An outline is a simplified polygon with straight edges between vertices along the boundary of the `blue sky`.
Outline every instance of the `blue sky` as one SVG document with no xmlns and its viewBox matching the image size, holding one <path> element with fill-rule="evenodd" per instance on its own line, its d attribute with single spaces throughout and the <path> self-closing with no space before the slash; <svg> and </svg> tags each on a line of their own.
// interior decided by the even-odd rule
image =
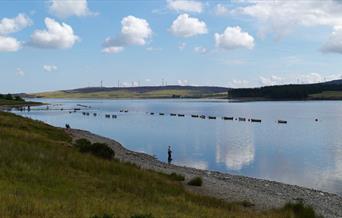
<svg viewBox="0 0 342 218">
<path fill-rule="evenodd" d="M 131 1 L 91 1 L 81 0 L 23 1 L 1 0 L 0 5 L 0 92 L 32 92 L 67 89 L 89 86 L 99 86 L 102 79 L 104 86 L 117 86 L 119 80 L 120 86 L 153 85 L 160 85 L 164 79 L 167 84 L 194 85 L 213 85 L 231 87 L 249 87 L 278 84 L 315 82 L 341 78 L 342 72 L 342 3 L 334 0 L 318 1 L 200 1 L 189 0 Z"/>
</svg>

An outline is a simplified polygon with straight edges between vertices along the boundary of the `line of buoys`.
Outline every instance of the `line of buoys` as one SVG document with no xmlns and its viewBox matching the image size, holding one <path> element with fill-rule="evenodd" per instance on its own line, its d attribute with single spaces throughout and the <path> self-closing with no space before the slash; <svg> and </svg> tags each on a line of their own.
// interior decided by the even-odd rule
<svg viewBox="0 0 342 218">
<path fill-rule="evenodd" d="M 200 117 L 201 119 L 205 119 L 207 117 L 205 115 L 201 115 Z"/>
<path fill-rule="evenodd" d="M 178 114 L 178 117 L 185 117 L 185 115 L 183 114 Z"/>
<path fill-rule="evenodd" d="M 176 116 L 178 114 L 171 113 L 170 116 Z"/>
<path fill-rule="evenodd" d="M 162 113 L 159 113 L 159 115 L 164 116 L 166 114 Z"/>
<path fill-rule="evenodd" d="M 216 117 L 214 116 L 208 116 L 208 119 L 216 119 Z"/>
<path fill-rule="evenodd" d="M 196 118 L 200 117 L 198 116 L 200 115 L 191 115 L 191 117 Z"/>
</svg>

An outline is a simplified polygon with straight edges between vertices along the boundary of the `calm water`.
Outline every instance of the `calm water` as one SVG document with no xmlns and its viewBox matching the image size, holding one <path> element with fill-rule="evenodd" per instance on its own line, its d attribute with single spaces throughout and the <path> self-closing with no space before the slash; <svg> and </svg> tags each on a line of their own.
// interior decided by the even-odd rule
<svg viewBox="0 0 342 218">
<path fill-rule="evenodd" d="M 61 105 L 50 106 L 50 108 L 73 108 L 78 104 L 91 105 L 90 112 L 97 112 L 98 116 L 83 116 L 81 112 L 69 114 L 68 111 L 41 111 L 21 112 L 22 115 L 41 120 L 56 126 L 63 126 L 68 123 L 74 128 L 84 129 L 117 140 L 129 149 L 155 155 L 159 160 L 167 161 L 167 146 L 171 144 L 173 151 L 173 164 L 184 165 L 203 169 L 207 169 L 272 180 L 309 187 L 342 194 L 342 102 L 328 101 L 286 102 L 259 102 L 235 103 L 224 101 L 182 100 L 65 100 L 45 99 L 48 103 Z M 191 118 L 190 114 L 199 114 L 220 116 L 248 117 L 262 119 L 262 123 L 216 120 L 206 120 Z M 118 114 L 118 119 L 105 119 L 105 113 Z M 171 117 L 168 113 L 184 113 L 186 117 Z M 278 119 L 288 120 L 288 124 L 277 124 Z M 128 109 L 129 113 L 119 113 L 120 109 Z M 145 112 L 156 112 L 158 115 L 151 116 Z M 164 112 L 166 116 L 159 116 L 158 112 Z M 315 117 L 320 120 L 315 123 Z"/>
</svg>

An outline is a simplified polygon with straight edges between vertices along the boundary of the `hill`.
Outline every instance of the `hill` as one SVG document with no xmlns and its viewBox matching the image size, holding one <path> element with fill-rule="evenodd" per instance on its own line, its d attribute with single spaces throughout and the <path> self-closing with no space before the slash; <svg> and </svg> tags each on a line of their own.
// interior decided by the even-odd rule
<svg viewBox="0 0 342 218">
<path fill-rule="evenodd" d="M 261 100 L 342 100 L 342 80 L 336 80 L 327 82 L 311 84 L 292 84 L 286 85 L 268 86 L 257 88 L 253 88 L 233 89 L 229 91 L 229 98 L 236 99 Z"/>
<path fill-rule="evenodd" d="M 56 98 L 100 98 L 105 99 L 128 98 L 227 98 L 227 93 L 229 88 L 220 87 L 198 86 L 146 86 L 142 87 L 120 87 L 122 88 L 114 87 L 91 87 L 69 90 L 65 90 L 49 92 L 36 93 L 28 95 L 31 97 Z"/>
<path fill-rule="evenodd" d="M 261 212 L 249 207 L 247 203 L 228 203 L 212 198 L 193 194 L 185 190 L 183 184 L 172 176 L 141 169 L 136 166 L 120 162 L 116 160 L 108 160 L 86 153 L 79 152 L 73 145 L 71 136 L 62 129 L 53 127 L 43 123 L 0 111 L 0 197 L 1 201 L 0 208 L 1 217 L 86 217 L 109 218 L 120 217 L 124 218 L 135 217 L 147 218 L 168 217 L 267 217 L 304 217 L 303 213 L 310 213 L 306 217 L 314 217 L 312 209 L 304 208 L 299 205 L 287 206 L 281 209 L 270 210 Z"/>
</svg>

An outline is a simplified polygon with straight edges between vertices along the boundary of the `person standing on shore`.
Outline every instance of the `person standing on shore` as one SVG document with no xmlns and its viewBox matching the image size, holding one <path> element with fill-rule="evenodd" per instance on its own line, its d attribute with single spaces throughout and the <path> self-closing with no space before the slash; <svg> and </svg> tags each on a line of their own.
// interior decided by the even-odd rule
<svg viewBox="0 0 342 218">
<path fill-rule="evenodd" d="M 168 146 L 168 163 L 170 164 L 172 160 L 172 153 L 171 146 Z"/>
</svg>

